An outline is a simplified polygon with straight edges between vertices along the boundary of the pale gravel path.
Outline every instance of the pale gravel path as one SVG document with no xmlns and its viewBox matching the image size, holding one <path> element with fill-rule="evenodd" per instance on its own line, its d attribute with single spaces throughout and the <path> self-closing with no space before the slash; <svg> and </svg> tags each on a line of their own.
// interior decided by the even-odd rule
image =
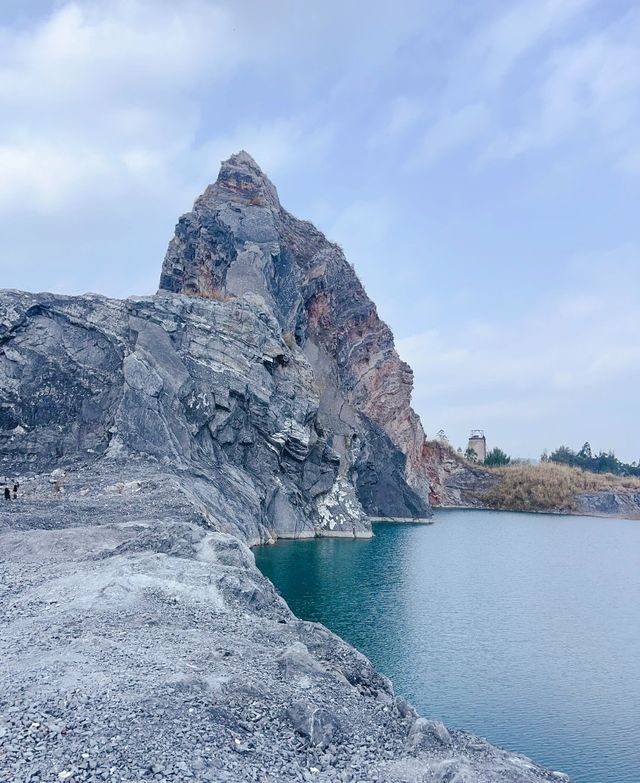
<svg viewBox="0 0 640 783">
<path fill-rule="evenodd" d="M 47 477 L 23 483 L 28 496 L 0 507 L 0 599 L 2 608 L 0 658 L 0 781 L 273 781 L 376 781 L 387 783 L 441 781 L 464 783 L 558 781 L 567 779 L 461 732 L 448 734 L 440 725 L 420 720 L 404 701 L 395 699 L 389 681 L 374 671 L 369 662 L 323 627 L 297 620 L 254 565 L 251 551 L 236 538 L 209 529 L 172 480 L 138 464 L 141 491 L 108 492 L 120 476 L 115 466 L 69 476 L 66 498 L 53 499 Z"/>
</svg>

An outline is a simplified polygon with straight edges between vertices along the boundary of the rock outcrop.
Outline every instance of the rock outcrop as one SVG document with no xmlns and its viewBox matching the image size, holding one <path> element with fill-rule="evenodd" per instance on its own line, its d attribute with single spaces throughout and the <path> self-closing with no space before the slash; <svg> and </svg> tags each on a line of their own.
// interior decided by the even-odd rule
<svg viewBox="0 0 640 783">
<path fill-rule="evenodd" d="M 578 513 L 590 515 L 622 517 L 633 519 L 640 519 L 640 491 L 624 490 L 612 490 L 579 494 L 576 498 Z"/>
<path fill-rule="evenodd" d="M 480 465 L 471 463 L 461 457 L 449 446 L 438 441 L 429 441 L 425 447 L 425 464 L 431 487 L 430 501 L 433 507 L 464 508 L 487 508 L 482 495 L 501 481 L 499 476 Z"/>
<path fill-rule="evenodd" d="M 275 188 L 248 153 L 240 152 L 223 163 L 218 179 L 196 200 L 193 211 L 181 217 L 165 258 L 159 289 L 203 296 L 234 297 L 250 292 L 261 296 L 275 316 L 286 341 L 299 346 L 311 364 L 320 395 L 319 426 L 331 434 L 332 446 L 341 458 L 341 475 L 353 478 L 362 505 L 371 516 L 420 517 L 428 515 L 429 481 L 425 466 L 425 436 L 419 419 L 411 407 L 412 371 L 396 354 L 392 332 L 381 319 L 339 246 L 330 242 L 309 222 L 298 220 L 282 208 Z"/>
<path fill-rule="evenodd" d="M 225 302 L 165 293 L 153 297 L 116 301 L 93 295 L 77 297 L 5 292 L 0 299 L 0 463 L 5 472 L 40 471 L 109 459 L 121 462 L 123 479 L 133 469 L 127 466 L 131 458 L 151 460 L 180 477 L 184 486 L 197 499 L 218 529 L 236 534 L 252 544 L 284 537 L 311 537 L 315 535 L 370 535 L 370 527 L 351 483 L 340 475 L 340 457 L 329 444 L 331 433 L 319 424 L 319 401 L 312 369 L 301 351 L 288 347 L 274 318 L 260 298 L 249 296 Z"/>
</svg>

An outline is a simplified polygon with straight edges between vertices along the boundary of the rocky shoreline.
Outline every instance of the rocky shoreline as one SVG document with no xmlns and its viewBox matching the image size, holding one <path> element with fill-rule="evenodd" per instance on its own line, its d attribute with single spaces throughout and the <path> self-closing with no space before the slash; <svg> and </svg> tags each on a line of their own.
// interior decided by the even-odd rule
<svg viewBox="0 0 640 783">
<path fill-rule="evenodd" d="M 560 781 L 569 779 L 463 732 L 448 732 L 441 724 L 420 718 L 363 656 L 320 625 L 299 621 L 255 566 L 250 549 L 239 537 L 219 531 L 199 510 L 179 480 L 153 461 L 116 461 L 66 469 L 64 477 L 26 476 L 22 497 L 0 507 L 0 539 L 3 615 L 0 642 L 0 780 L 13 781 L 257 781 L 358 781 L 396 783 L 413 781 L 506 782 Z M 62 484 L 62 497 L 52 488 L 56 480 Z"/>
<path fill-rule="evenodd" d="M 416 524 L 433 524 L 434 521 L 432 516 L 429 517 L 421 518 L 393 517 L 369 517 L 369 522 L 373 524 L 378 523 L 390 523 L 409 524 L 407 523 Z"/>
<path fill-rule="evenodd" d="M 640 519 L 640 481 L 630 480 L 637 488 L 623 486 L 624 479 L 614 476 L 602 476 L 563 466 L 546 465 L 524 465 L 491 470 L 468 462 L 447 447 L 433 441 L 428 443 L 428 463 L 432 490 L 431 501 L 433 508 L 467 509 L 537 513 L 614 518 Z M 562 503 L 554 501 L 554 472 L 569 474 L 563 478 L 575 488 L 562 491 Z M 607 483 L 611 484 L 610 488 L 580 489 L 580 485 Z M 508 483 L 512 492 L 502 492 Z M 551 474 L 548 478 L 545 471 Z"/>
<path fill-rule="evenodd" d="M 615 519 L 640 520 L 640 512 L 630 511 L 626 513 L 622 512 L 612 512 L 608 513 L 599 511 L 580 510 L 576 511 L 570 511 L 554 509 L 527 510 L 504 508 L 499 508 L 483 505 L 440 505 L 435 508 L 444 511 L 478 511 L 532 514 L 577 517 L 592 517 L 604 519 Z"/>
</svg>

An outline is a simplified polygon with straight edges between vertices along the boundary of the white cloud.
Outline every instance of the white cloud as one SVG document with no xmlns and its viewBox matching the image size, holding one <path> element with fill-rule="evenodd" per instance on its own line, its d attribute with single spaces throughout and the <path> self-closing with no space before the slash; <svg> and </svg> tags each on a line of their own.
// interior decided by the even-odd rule
<svg viewBox="0 0 640 783">
<path fill-rule="evenodd" d="M 204 79 L 219 79 L 244 56 L 227 11 L 217 5 L 189 0 L 173 8 L 168 4 L 121 0 L 111 3 L 67 3 L 29 29 L 19 32 L 3 29 L 0 59 L 0 103 L 4 115 L 0 133 L 0 162 L 2 166 L 0 209 L 67 209 L 72 201 L 81 202 L 97 189 L 121 194 L 145 176 L 151 191 L 167 184 L 168 171 L 188 148 L 198 128 L 198 113 L 193 92 Z"/>
<path fill-rule="evenodd" d="M 401 95 L 396 97 L 391 101 L 386 109 L 386 120 L 381 128 L 373 132 L 369 140 L 370 147 L 374 148 L 402 136 L 422 118 L 425 112 L 424 100 L 419 98 Z"/>
<path fill-rule="evenodd" d="M 431 165 L 457 148 L 473 141 L 486 130 L 490 122 L 489 114 L 485 106 L 480 103 L 472 103 L 442 114 L 436 121 L 424 134 L 417 150 L 411 160 L 411 165 Z"/>
<path fill-rule="evenodd" d="M 186 0 L 178 7 L 161 1 L 156 3 L 145 0 L 114 0 L 108 3 L 68 2 L 27 30 L 4 32 L 3 68 L 0 72 L 0 91 L 4 98 L 21 104 L 27 111 L 44 106 L 78 107 L 85 101 L 101 104 L 114 95 L 148 102 L 176 88 L 194 88 L 194 78 L 206 72 L 209 78 L 223 78 L 230 67 L 247 58 L 238 35 L 234 33 L 232 16 L 223 6 L 198 0 Z"/>
<path fill-rule="evenodd" d="M 129 190 L 189 194 L 186 204 L 216 173 L 220 159 L 245 146 L 268 171 L 277 172 L 295 161 L 323 157 L 334 136 L 336 120 L 313 91 L 315 81 L 335 74 L 349 82 L 349 74 L 394 56 L 398 40 L 411 29 L 411 21 L 380 2 L 365 20 L 358 8 L 331 1 L 316 8 L 311 15 L 305 6 L 283 0 L 268 7 L 254 0 L 239 4 L 221 0 L 109 0 L 66 0 L 46 16 L 36 17 L 31 26 L 14 29 L 0 26 L 0 144 L 3 167 L 0 189 L 0 210 L 18 212 L 23 209 L 60 212 L 91 199 L 99 176 L 101 190 L 121 199 Z M 281 85 L 301 96 L 313 93 L 315 105 L 282 102 L 278 109 Z M 258 104 L 261 84 L 268 99 L 267 111 Z"/>
<path fill-rule="evenodd" d="M 290 112 L 258 120 L 247 119 L 253 105 L 247 100 L 243 115 L 235 116 L 228 100 L 220 97 L 240 70 L 268 64 L 285 56 L 281 46 L 287 31 L 257 5 L 253 8 L 208 0 L 187 0 L 178 4 L 157 0 L 117 0 L 106 2 L 66 2 L 26 30 L 0 29 L 0 103 L 3 119 L 0 129 L 0 211 L 17 213 L 25 209 L 58 212 L 94 201 L 97 190 L 117 201 L 133 194 L 163 195 L 185 206 L 217 173 L 220 160 L 245 146 L 269 171 L 277 171 L 296 160 L 324 154 L 333 132 L 331 121 L 310 122 Z M 256 30 L 261 18 L 266 22 L 263 30 Z"/>
<path fill-rule="evenodd" d="M 99 181 L 103 175 L 109 173 L 104 156 L 95 151 L 91 151 L 85 156 L 77 149 L 72 159 L 63 151 L 40 142 L 33 142 L 24 144 L 6 144 L 0 146 L 0 207 L 19 209 L 28 203 L 40 209 L 54 208 L 65 199 L 65 195 L 75 190 L 81 184 L 87 181 Z"/>
<path fill-rule="evenodd" d="M 465 54 L 469 68 L 474 70 L 486 84 L 500 85 L 518 62 L 546 39 L 556 36 L 577 16 L 593 4 L 594 0 L 520 0 L 520 2 L 509 3 L 507 10 L 480 27 L 472 38 Z"/>
<path fill-rule="evenodd" d="M 533 151 L 578 141 L 585 150 L 590 146 L 617 170 L 635 175 L 640 167 L 636 128 L 640 125 L 640 13 L 616 9 L 602 20 L 591 12 L 597 0 L 519 0 L 493 16 L 481 13 L 471 14 L 471 29 L 457 41 L 442 65 L 443 85 L 434 98 L 429 92 L 421 99 L 405 99 L 390 107 L 390 117 L 374 136 L 374 140 L 391 140 L 415 129 L 412 152 L 408 157 L 410 166 L 430 165 L 455 150 L 465 151 L 467 160 L 483 164 L 513 159 Z M 425 119 L 433 118 L 425 130 Z"/>
<path fill-rule="evenodd" d="M 602 30 L 557 47 L 547 54 L 542 67 L 519 101 L 519 116 L 511 128 L 502 128 L 497 142 L 490 148 L 489 156 L 511 158 L 529 151 L 552 146 L 573 138 L 591 135 L 619 169 L 632 168 L 637 149 L 636 129 L 640 121 L 640 51 L 636 43 L 640 34 L 640 16 L 629 14 Z"/>
<path fill-rule="evenodd" d="M 636 300 L 640 285 L 640 249 L 626 246 L 608 254 L 574 260 L 567 290 L 509 323 L 464 321 L 451 331 L 433 329 L 398 341 L 399 354 L 413 366 L 416 377 L 415 403 L 429 431 L 444 427 L 457 444 L 462 442 L 468 428 L 486 427 L 495 439 L 500 436 L 510 448 L 519 448 L 527 439 L 532 452 L 521 456 L 535 456 L 545 447 L 553 447 L 570 438 L 575 428 L 586 434 L 595 426 L 608 433 L 607 449 L 613 441 L 631 457 L 631 434 L 627 424 L 617 420 L 616 399 L 622 389 L 636 389 L 640 383 L 640 314 Z M 610 405 L 599 411 L 594 401 L 605 395 Z M 530 422 L 531 430 L 528 440 L 522 433 L 523 420 Z M 557 417 L 562 410 L 567 410 L 565 426 Z M 551 433 L 549 421 L 555 422 Z"/>
</svg>

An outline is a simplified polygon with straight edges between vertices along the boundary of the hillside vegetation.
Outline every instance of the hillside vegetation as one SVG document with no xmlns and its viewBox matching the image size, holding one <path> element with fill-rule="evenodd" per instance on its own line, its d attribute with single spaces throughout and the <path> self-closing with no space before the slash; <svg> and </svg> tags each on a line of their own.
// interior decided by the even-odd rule
<svg viewBox="0 0 640 783">
<path fill-rule="evenodd" d="M 542 456 L 542 461 L 549 461 L 570 466 L 597 473 L 608 473 L 620 476 L 633 476 L 640 477 L 640 466 L 637 462 L 625 463 L 618 459 L 613 451 L 606 452 L 602 451 L 594 453 L 589 442 L 585 442 L 577 453 L 565 445 L 560 447 L 547 456 L 545 452 Z"/>
<path fill-rule="evenodd" d="M 579 510 L 578 494 L 595 492 L 608 492 L 640 491 L 640 478 L 591 473 L 574 467 L 549 462 L 537 464 L 512 464 L 504 467 L 492 468 L 491 472 L 499 476 L 501 481 L 482 495 L 482 500 L 489 506 L 497 509 L 523 511 L 537 511 L 544 510 L 570 512 Z"/>
</svg>

